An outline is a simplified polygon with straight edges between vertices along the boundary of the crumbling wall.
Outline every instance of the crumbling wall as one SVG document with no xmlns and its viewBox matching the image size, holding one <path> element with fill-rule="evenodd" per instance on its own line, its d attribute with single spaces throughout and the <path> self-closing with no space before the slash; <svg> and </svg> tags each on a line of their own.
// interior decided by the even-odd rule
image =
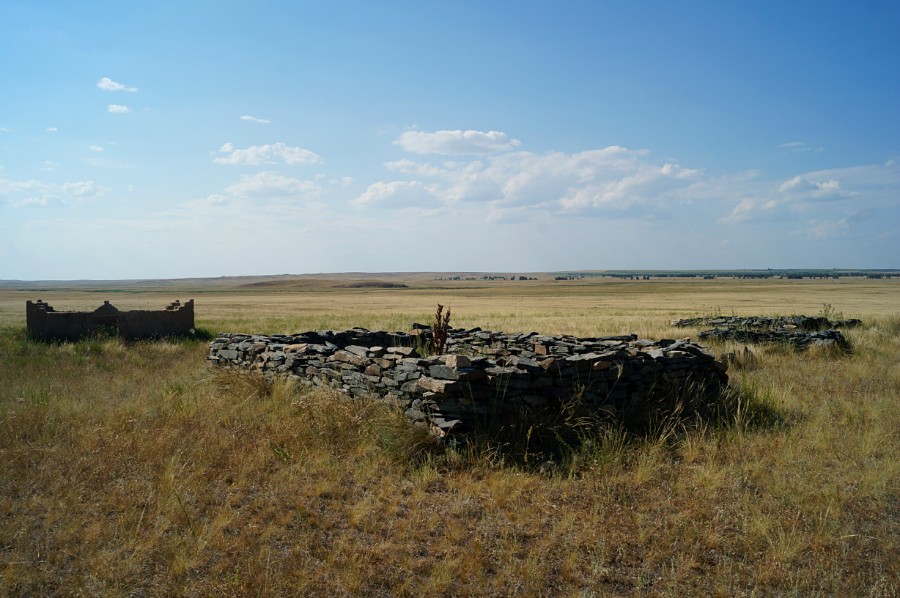
<svg viewBox="0 0 900 598">
<path fill-rule="evenodd" d="M 845 351 L 850 351 L 850 343 L 837 328 L 849 328 L 859 326 L 862 322 L 857 319 L 838 320 L 833 322 L 822 316 L 799 316 L 768 317 L 752 316 L 742 317 L 738 316 L 698 317 L 672 321 L 672 325 L 678 327 L 692 327 L 713 326 L 712 329 L 700 331 L 699 339 L 729 340 L 757 344 L 783 344 L 802 350 L 811 346 L 828 347 L 836 347 Z"/>
<path fill-rule="evenodd" d="M 688 339 L 651 341 L 631 335 L 596 338 L 556 337 L 536 334 L 506 334 L 478 329 L 449 331 L 448 355 L 419 357 L 413 346 L 422 346 L 428 331 L 418 329 L 419 335 L 354 329 L 339 332 L 324 331 L 285 335 L 222 334 L 210 344 L 209 361 L 219 366 L 255 370 L 294 377 L 305 384 L 332 387 L 354 396 L 373 395 L 400 407 L 410 419 L 428 423 L 441 435 L 461 433 L 495 417 L 509 418 L 558 412 L 576 402 L 579 407 L 623 418 L 661 410 L 670 411 L 680 408 L 687 392 L 700 402 L 714 402 L 727 384 L 726 366 Z"/>
<path fill-rule="evenodd" d="M 29 337 L 42 341 L 61 340 L 73 341 L 101 333 L 118 335 L 126 339 L 131 339 L 186 335 L 194 328 L 194 301 L 190 300 L 183 304 L 176 300 L 163 310 L 139 310 L 121 311 L 107 301 L 93 312 L 57 311 L 48 304 L 39 299 L 34 302 L 26 301 L 26 320 Z"/>
</svg>

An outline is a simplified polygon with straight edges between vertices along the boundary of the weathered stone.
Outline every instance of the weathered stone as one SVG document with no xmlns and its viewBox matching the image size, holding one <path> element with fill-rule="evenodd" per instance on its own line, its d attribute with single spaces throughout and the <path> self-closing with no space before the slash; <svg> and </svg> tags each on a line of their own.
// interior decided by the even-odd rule
<svg viewBox="0 0 900 598">
<path fill-rule="evenodd" d="M 343 350 L 339 350 L 329 357 L 327 361 L 337 361 L 349 363 L 356 366 L 362 366 L 368 364 L 365 358 L 355 354 Z"/>
<path fill-rule="evenodd" d="M 398 354 L 406 356 L 411 356 L 414 352 L 414 348 L 410 347 L 396 346 L 392 346 L 387 348 L 387 352 L 390 353 Z"/>
<path fill-rule="evenodd" d="M 460 368 L 469 367 L 473 364 L 469 357 L 461 355 L 445 355 L 440 357 L 445 365 L 452 368 Z"/>
<path fill-rule="evenodd" d="M 417 380 L 417 385 L 419 389 L 436 393 L 445 393 L 458 387 L 458 383 L 451 380 L 441 380 L 429 377 L 422 377 Z"/>
<path fill-rule="evenodd" d="M 429 367 L 429 377 L 447 380 L 457 380 L 459 377 L 459 372 L 456 368 L 445 365 L 433 365 Z"/>
</svg>

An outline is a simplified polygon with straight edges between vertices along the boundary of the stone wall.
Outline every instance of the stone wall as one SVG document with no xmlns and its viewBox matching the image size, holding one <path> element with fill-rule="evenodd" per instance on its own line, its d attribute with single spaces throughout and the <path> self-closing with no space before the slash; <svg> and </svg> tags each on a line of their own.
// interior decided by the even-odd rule
<svg viewBox="0 0 900 598">
<path fill-rule="evenodd" d="M 857 319 L 843 319 L 832 322 L 824 316 L 794 316 L 772 317 L 750 316 L 745 317 L 735 316 L 699 317 L 672 321 L 672 325 L 678 327 L 696 327 L 713 326 L 712 329 L 701 331 L 698 335 L 700 339 L 727 340 L 756 344 L 783 344 L 802 350 L 811 346 L 828 347 L 836 347 L 845 351 L 850 351 L 850 343 L 837 328 L 849 328 L 859 326 L 862 322 Z"/>
<path fill-rule="evenodd" d="M 28 333 L 31 338 L 44 341 L 55 340 L 64 340 L 73 341 L 86 337 L 99 334 L 114 334 L 126 339 L 189 335 L 194 327 L 194 301 L 190 300 L 183 304 L 176 300 L 163 310 L 137 310 L 121 311 L 107 301 L 93 312 L 57 311 L 48 304 L 39 299 L 35 302 L 26 301 L 26 318 Z"/>
<path fill-rule="evenodd" d="M 324 331 L 285 335 L 222 334 L 210 344 L 209 360 L 218 366 L 255 370 L 294 377 L 305 384 L 335 388 L 353 396 L 373 395 L 400 407 L 411 420 L 428 422 L 439 435 L 463 433 L 496 417 L 511 418 L 552 414 L 575 404 L 584 409 L 626 419 L 679 408 L 687 392 L 695 402 L 715 402 L 727 382 L 726 367 L 690 339 L 650 341 L 631 335 L 596 338 L 559 337 L 530 334 L 506 334 L 478 329 L 451 329 L 447 355 L 420 357 L 414 347 L 426 344 L 431 331 L 420 326 L 410 334 L 354 329 L 339 332 Z"/>
</svg>

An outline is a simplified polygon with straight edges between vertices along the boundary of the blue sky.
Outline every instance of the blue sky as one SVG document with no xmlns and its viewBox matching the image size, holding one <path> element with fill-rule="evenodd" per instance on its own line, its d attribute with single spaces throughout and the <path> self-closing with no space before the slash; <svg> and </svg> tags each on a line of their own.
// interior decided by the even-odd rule
<svg viewBox="0 0 900 598">
<path fill-rule="evenodd" d="M 802 268 L 900 268 L 900 6 L 895 2 L 218 2 L 214 3 L 28 2 L 4 0 L 0 13 L 0 279 L 144 278 L 353 271 L 545 271 L 565 269 Z"/>
</svg>

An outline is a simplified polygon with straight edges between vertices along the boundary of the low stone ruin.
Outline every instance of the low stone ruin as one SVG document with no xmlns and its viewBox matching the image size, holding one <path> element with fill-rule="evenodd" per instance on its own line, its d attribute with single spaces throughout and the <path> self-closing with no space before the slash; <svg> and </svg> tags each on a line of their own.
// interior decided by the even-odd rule
<svg viewBox="0 0 900 598">
<path fill-rule="evenodd" d="M 48 341 L 60 340 L 67 341 L 75 341 L 82 338 L 104 334 L 115 335 L 128 340 L 146 338 L 189 335 L 194 328 L 194 301 L 190 300 L 183 304 L 177 300 L 170 304 L 163 310 L 136 310 L 122 311 L 106 301 L 95 310 L 90 312 L 68 311 L 58 311 L 48 304 L 39 299 L 35 302 L 26 301 L 26 319 L 28 335 L 35 340 Z"/>
<path fill-rule="evenodd" d="M 419 357 L 416 347 L 425 347 L 431 331 L 422 325 L 411 334 L 374 331 L 358 328 L 342 331 L 324 331 L 285 335 L 222 334 L 211 343 L 208 359 L 215 365 L 289 376 L 309 385 L 332 387 L 352 396 L 371 395 L 400 407 L 411 420 L 428 423 L 439 436 L 464 433 L 483 423 L 554 414 L 574 405 L 592 412 L 626 420 L 681 409 L 688 393 L 691 402 L 714 403 L 727 383 L 726 366 L 688 339 L 651 341 L 631 335 L 590 338 L 492 332 L 479 329 L 450 329 L 446 355 Z"/>
<path fill-rule="evenodd" d="M 742 317 L 734 316 L 690 318 L 672 321 L 672 325 L 678 327 L 693 327 L 714 326 L 709 330 L 700 331 L 699 339 L 727 340 L 757 344 L 784 344 L 802 350 L 811 346 L 836 347 L 846 351 L 850 350 L 850 343 L 836 327 L 848 328 L 860 325 L 861 321 L 857 319 L 839 320 L 832 322 L 824 317 L 799 316 L 761 317 L 756 316 Z"/>
</svg>

